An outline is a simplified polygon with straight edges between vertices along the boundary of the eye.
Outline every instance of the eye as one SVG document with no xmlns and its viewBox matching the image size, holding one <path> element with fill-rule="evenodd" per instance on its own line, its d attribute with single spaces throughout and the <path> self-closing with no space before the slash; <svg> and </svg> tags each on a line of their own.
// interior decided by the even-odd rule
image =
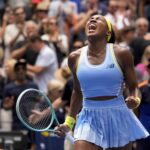
<svg viewBox="0 0 150 150">
<path fill-rule="evenodd" d="M 100 20 L 100 17 L 96 17 L 96 20 Z"/>
</svg>

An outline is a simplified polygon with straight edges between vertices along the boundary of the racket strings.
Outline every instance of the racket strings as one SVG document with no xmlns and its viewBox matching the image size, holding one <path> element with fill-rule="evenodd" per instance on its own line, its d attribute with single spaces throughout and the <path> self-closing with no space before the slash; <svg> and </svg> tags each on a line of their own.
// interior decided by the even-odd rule
<svg viewBox="0 0 150 150">
<path fill-rule="evenodd" d="M 30 127 L 35 129 L 40 130 L 47 128 L 51 122 L 52 118 L 52 114 L 51 112 L 47 113 L 44 114 L 44 112 L 50 105 L 45 97 L 46 96 L 44 96 L 38 92 L 34 91 L 27 91 L 22 97 L 20 102 L 19 109 L 20 115 L 21 115 L 23 120 L 26 124 L 26 125 L 30 126 Z"/>
</svg>

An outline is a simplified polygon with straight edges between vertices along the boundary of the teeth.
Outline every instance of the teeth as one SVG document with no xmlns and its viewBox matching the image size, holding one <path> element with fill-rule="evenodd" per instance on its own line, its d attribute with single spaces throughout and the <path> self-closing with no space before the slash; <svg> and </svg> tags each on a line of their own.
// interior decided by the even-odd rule
<svg viewBox="0 0 150 150">
<path fill-rule="evenodd" d="M 96 29 L 96 25 L 94 24 L 90 24 L 89 26 L 89 30 L 95 30 Z"/>
</svg>

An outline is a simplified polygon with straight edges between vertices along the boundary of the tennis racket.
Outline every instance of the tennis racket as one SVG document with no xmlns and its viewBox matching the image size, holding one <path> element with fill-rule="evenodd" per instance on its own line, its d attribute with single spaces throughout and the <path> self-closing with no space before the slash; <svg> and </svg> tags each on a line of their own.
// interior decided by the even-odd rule
<svg viewBox="0 0 150 150">
<path fill-rule="evenodd" d="M 20 120 L 27 128 L 31 130 L 40 132 L 47 131 L 51 132 L 55 134 L 54 127 L 54 126 L 59 125 L 59 122 L 56 116 L 55 111 L 49 98 L 44 93 L 39 90 L 35 89 L 26 89 L 28 90 L 24 90 L 19 96 L 16 103 L 16 111 L 17 115 Z M 74 139 L 70 134 L 66 133 L 65 132 L 65 136 L 73 145 L 74 143 Z"/>
</svg>

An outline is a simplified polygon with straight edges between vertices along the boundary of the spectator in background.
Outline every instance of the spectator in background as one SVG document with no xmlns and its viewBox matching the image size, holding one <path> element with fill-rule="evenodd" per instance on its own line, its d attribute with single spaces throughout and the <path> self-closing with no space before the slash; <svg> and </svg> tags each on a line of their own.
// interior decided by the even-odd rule
<svg viewBox="0 0 150 150">
<path fill-rule="evenodd" d="M 18 7 L 13 10 L 15 18 L 15 23 L 8 25 L 6 28 L 4 36 L 4 43 L 6 48 L 5 53 L 5 60 L 9 58 L 10 58 L 10 48 L 19 41 L 21 41 L 25 39 L 25 34 L 26 36 L 25 29 L 25 25 L 26 23 L 25 18 L 26 16 L 25 11 L 23 7 Z"/>
<path fill-rule="evenodd" d="M 143 81 L 148 79 L 149 77 L 149 73 L 147 71 L 147 65 L 149 64 L 150 58 L 150 45 L 145 48 L 147 49 L 145 49 L 140 63 L 136 65 L 136 69 L 140 71 L 142 75 L 142 79 Z"/>
<path fill-rule="evenodd" d="M 6 1 L 4 0 L 0 0 L 0 23 L 3 17 L 4 11 L 5 13 Z"/>
<path fill-rule="evenodd" d="M 63 15 L 67 13 L 69 11 L 70 11 L 74 14 L 77 14 L 78 10 L 77 8 L 77 4 L 75 2 L 68 0 L 62 0 L 58 1 L 52 1 L 49 6 L 49 10 L 48 15 L 50 17 L 63 17 Z"/>
<path fill-rule="evenodd" d="M 7 59 L 4 63 L 3 68 L 4 70 L 6 83 L 10 83 L 10 82 L 14 81 L 15 77 L 14 72 L 14 66 L 16 62 L 16 60 L 14 59 Z"/>
<path fill-rule="evenodd" d="M 36 84 L 28 80 L 26 74 L 26 61 L 23 59 L 21 59 L 17 61 L 16 62 L 13 69 L 14 69 L 15 79 L 15 80 L 5 85 L 4 90 L 3 100 L 2 105 L 5 110 L 9 110 L 12 111 L 12 116 L 9 117 L 10 118 L 12 117 L 12 126 L 11 130 L 16 130 L 18 131 L 23 130 L 27 130 L 22 124 L 18 118 L 16 113 L 16 109 L 15 108 L 17 99 L 21 92 L 25 90 L 25 89 L 32 88 L 36 89 L 38 88 Z M 31 138 L 30 141 L 31 145 L 32 143 Z M 32 145 L 30 146 L 35 146 L 33 145 Z M 32 137 L 28 137 L 30 138 Z M 4 128 L 5 130 L 5 127 Z"/>
<path fill-rule="evenodd" d="M 47 87 L 47 94 L 52 103 L 55 102 L 56 99 L 62 96 L 64 87 L 64 83 L 63 83 L 60 81 L 56 79 L 53 79 L 49 81 Z M 60 123 L 64 123 L 63 122 L 65 118 L 65 110 L 64 112 L 63 108 L 59 107 L 56 112 L 57 117 Z"/>
<path fill-rule="evenodd" d="M 44 132 L 40 133 L 36 133 L 36 139 L 37 145 L 37 149 L 42 149 L 41 142 L 45 150 L 51 150 L 49 149 L 56 150 L 62 150 L 63 148 L 63 146 L 64 138 L 56 137 L 52 135 L 48 132 Z M 56 79 L 51 79 L 53 80 L 48 81 L 47 90 L 47 95 L 53 104 L 57 98 L 62 96 L 63 88 L 64 88 L 64 84 L 60 81 Z M 63 107 L 59 107 L 56 111 L 55 110 L 57 118 L 60 123 L 64 123 L 63 122 L 65 118 L 65 111 Z M 50 141 L 52 141 L 55 140 L 55 143 L 59 143 L 57 145 Z M 55 124 L 52 125 L 55 126 Z"/>
<path fill-rule="evenodd" d="M 38 25 L 40 26 L 41 25 L 41 21 L 46 18 L 48 18 L 48 7 L 49 3 L 46 2 L 48 1 L 43 1 L 39 3 L 38 3 L 35 8 L 34 15 L 33 13 L 33 18 Z"/>
<path fill-rule="evenodd" d="M 56 70 L 55 74 L 55 78 L 58 80 L 59 80 L 63 83 L 65 84 L 69 78 L 71 74 L 70 70 L 67 64 L 68 59 L 66 57 L 61 64 L 60 68 Z"/>
<path fill-rule="evenodd" d="M 107 10 L 107 14 L 105 15 L 107 19 L 108 18 L 112 24 L 115 29 L 116 27 L 115 28 L 116 24 L 116 20 L 117 22 L 116 14 L 118 6 L 118 4 L 117 0 L 109 0 L 108 3 Z"/>
<path fill-rule="evenodd" d="M 131 47 L 131 51 L 133 55 L 134 59 L 134 64 L 135 66 L 142 61 L 141 60 L 141 59 L 146 48 L 146 47 L 150 45 L 150 41 L 145 40 L 144 38 L 138 37 L 136 38 L 132 38 L 134 39 L 130 42 L 129 46 Z"/>
<path fill-rule="evenodd" d="M 83 8 L 85 13 L 89 11 L 90 10 L 96 10 L 97 12 L 97 13 L 101 14 L 105 14 L 105 9 L 107 8 L 103 8 L 103 6 L 101 2 L 102 1 L 96 0 L 85 0 L 84 3 L 84 8 Z"/>
<path fill-rule="evenodd" d="M 1 83 L 2 88 L 1 86 L 2 92 L 1 90 L 2 94 L 1 92 L 2 96 L 2 103 L 3 101 L 4 93 L 5 89 L 4 91 L 5 84 L 6 85 L 14 81 L 15 80 L 14 67 L 14 66 L 16 62 L 17 61 L 13 59 L 10 59 L 6 60 L 4 64 L 4 69 L 3 67 L 1 71 L 2 75 L 1 73 L 2 77 L 3 82 L 4 80 L 3 86 Z M 11 131 L 12 129 L 12 110 L 10 109 L 6 109 L 1 105 L 0 119 L 1 123 L 1 128 L 4 130 Z"/>
<path fill-rule="evenodd" d="M 0 48 L 4 49 L 5 51 L 4 47 L 5 49 L 4 44 L 4 37 L 7 25 L 9 24 L 13 24 L 14 22 L 14 15 L 12 9 L 10 7 L 6 7 L 5 10 L 2 20 L 0 27 Z"/>
<path fill-rule="evenodd" d="M 26 61 L 22 59 L 15 62 L 17 63 L 15 63 L 14 68 L 15 80 L 7 84 L 6 85 L 4 89 L 3 105 L 3 109 L 4 108 L 9 110 L 10 108 L 13 112 L 13 120 L 12 129 L 14 130 L 18 130 L 23 128 L 22 124 L 20 122 L 17 117 L 15 110 L 15 104 L 18 97 L 20 93 L 24 90 L 28 88 L 33 88 L 37 89 L 37 85 L 32 82 L 27 80 L 26 75 Z"/>
<path fill-rule="evenodd" d="M 21 58 L 25 59 L 28 64 L 34 65 L 37 57 L 38 53 L 34 51 L 32 47 L 31 48 L 30 43 L 29 41 L 30 37 L 37 35 L 38 35 L 39 28 L 38 27 L 38 26 L 34 21 L 30 20 L 28 21 L 27 21 L 25 26 L 26 36 L 25 40 L 17 42 L 11 49 L 11 57 L 15 59 L 23 59 Z"/>
<path fill-rule="evenodd" d="M 6 46 L 12 46 L 18 41 L 24 40 L 25 36 L 26 35 L 24 29 L 26 28 L 24 28 L 26 23 L 25 20 L 26 15 L 23 7 L 18 7 L 13 10 L 15 18 L 15 23 L 13 24 L 8 25 L 6 28 L 5 36 L 4 37 L 4 41 Z"/>
<path fill-rule="evenodd" d="M 64 58 L 65 57 L 66 57 L 69 52 L 68 47 L 69 49 L 68 39 L 66 35 L 61 33 L 60 33 L 59 29 L 58 22 L 57 18 L 53 17 L 52 17 L 48 19 L 47 23 L 46 32 L 42 37 L 43 40 L 48 42 L 49 46 L 54 50 L 55 50 L 57 57 L 59 65 L 60 66 Z"/>
<path fill-rule="evenodd" d="M 8 1 L 8 5 L 12 8 L 20 7 L 24 7 L 28 6 L 29 2 L 29 0 L 6 0 Z"/>
<path fill-rule="evenodd" d="M 78 14 L 77 9 L 77 4 L 75 2 L 68 0 L 60 0 L 58 1 L 52 1 L 49 6 L 49 11 L 48 16 L 51 17 L 56 17 L 58 20 L 58 25 L 61 33 L 65 33 L 67 35 L 64 28 L 66 20 L 65 22 L 65 19 L 68 14 L 73 14 L 69 17 L 73 18 L 69 20 L 71 20 L 75 22 L 76 22 Z"/>
<path fill-rule="evenodd" d="M 147 19 L 143 17 L 144 18 L 140 17 L 142 18 L 138 18 L 135 23 L 136 31 L 136 36 L 138 37 L 142 37 L 147 40 L 150 40 L 150 32 L 148 32 L 149 27 L 149 23 Z"/>
<path fill-rule="evenodd" d="M 32 65 L 28 64 L 27 67 L 27 71 L 31 73 L 32 74 L 34 74 L 33 78 L 35 82 L 38 86 L 40 90 L 46 92 L 47 90 L 47 82 L 52 79 L 54 78 L 54 74 L 55 72 L 58 68 L 58 64 L 56 55 L 55 51 L 51 49 L 48 45 L 46 45 L 39 35 L 35 36 L 32 36 L 30 39 L 31 46 L 33 49 L 34 50 L 39 53 L 36 60 L 35 65 Z"/>
<path fill-rule="evenodd" d="M 128 7 L 128 3 L 127 5 L 126 1 L 122 1 L 121 0 L 117 1 L 118 4 L 118 8 L 116 13 L 116 17 L 117 21 L 116 24 L 117 30 L 122 30 L 125 26 L 129 26 L 130 24 L 129 16 L 127 16 L 127 9 L 126 8 Z"/>
<path fill-rule="evenodd" d="M 129 47 L 130 50 L 130 46 L 129 46 L 131 42 L 132 42 L 135 37 L 135 27 L 133 26 L 128 26 L 126 27 L 122 30 L 122 35 L 121 33 L 122 37 L 121 35 L 121 40 L 122 42 L 118 43 L 122 46 Z"/>
<path fill-rule="evenodd" d="M 139 0 L 138 10 L 140 18 L 141 17 L 146 17 L 150 22 L 150 12 L 149 14 L 150 10 L 150 1 L 148 0 Z"/>
<path fill-rule="evenodd" d="M 141 104 L 139 108 L 139 118 L 142 123 L 149 133 L 150 131 L 150 60 L 149 62 L 146 66 L 146 67 L 149 77 L 147 81 L 148 82 L 145 82 L 140 89 L 141 91 L 142 99 Z M 137 149 L 135 150 L 149 150 L 150 148 L 150 137 L 148 137 L 148 138 L 137 141 Z"/>
<path fill-rule="evenodd" d="M 66 14 L 65 19 L 64 17 L 65 21 L 64 19 L 65 23 L 64 28 L 65 33 L 68 37 L 69 41 L 69 51 L 70 49 L 69 53 L 70 52 L 73 50 L 73 46 L 74 40 L 78 39 L 82 39 L 84 41 L 86 40 L 85 31 L 85 26 L 86 22 L 90 17 L 92 14 L 96 13 L 97 9 L 93 8 L 94 9 L 90 9 L 85 13 L 81 16 L 79 18 L 79 15 L 76 19 L 76 16 L 75 16 L 71 13 Z M 70 19 L 71 18 L 73 19 Z"/>
</svg>

